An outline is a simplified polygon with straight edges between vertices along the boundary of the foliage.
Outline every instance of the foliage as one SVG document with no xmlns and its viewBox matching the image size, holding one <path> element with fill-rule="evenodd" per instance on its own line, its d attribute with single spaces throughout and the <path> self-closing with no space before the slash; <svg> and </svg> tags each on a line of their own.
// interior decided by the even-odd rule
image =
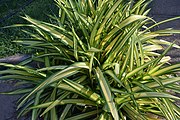
<svg viewBox="0 0 180 120">
<path fill-rule="evenodd" d="M 180 80 L 180 77 L 176 76 L 176 72 L 180 70 L 180 64 L 170 65 L 168 62 L 171 57 L 165 56 L 169 49 L 173 47 L 180 48 L 176 45 L 157 38 L 160 36 L 167 36 L 180 32 L 179 30 L 167 29 L 163 30 L 151 31 L 151 29 L 160 24 L 180 18 L 180 17 L 170 19 L 157 23 L 147 16 L 150 9 L 145 9 L 151 1 L 145 0 L 139 0 L 137 3 L 132 0 L 101 0 L 97 1 L 91 0 L 55 0 L 56 3 L 59 8 L 59 16 L 49 16 L 54 20 L 50 23 L 39 21 L 28 16 L 22 17 L 30 23 L 28 24 L 19 24 L 10 27 L 22 26 L 26 26 L 37 32 L 35 34 L 28 31 L 23 31 L 32 37 L 15 41 L 37 51 L 30 59 L 24 61 L 18 65 L 13 65 L 5 63 L 0 63 L 1 66 L 10 67 L 6 70 L 0 71 L 1 76 L 0 79 L 7 79 L 11 78 L 21 80 L 19 84 L 31 85 L 29 87 L 13 91 L 5 94 L 25 94 L 18 102 L 18 110 L 20 110 L 19 116 L 24 115 L 29 112 L 32 112 L 32 120 L 36 120 L 39 116 L 47 120 L 68 120 L 72 119 L 77 120 L 81 119 L 118 120 L 130 119 L 135 120 L 154 119 L 148 114 L 152 114 L 164 117 L 169 120 L 176 120 L 180 117 L 179 108 L 173 101 L 180 99 L 168 92 L 170 90 L 179 93 L 179 86 L 175 84 Z M 31 68 L 27 64 L 34 61 L 45 65 L 42 67 Z M 165 50 L 161 54 L 156 51 Z M 169 47 L 164 47 L 165 44 Z"/>
<path fill-rule="evenodd" d="M 17 38 L 21 38 L 26 36 L 27 35 L 23 33 L 20 28 L 16 28 L 8 30 L 9 29 L 4 29 L 1 27 L 11 25 L 15 23 L 22 23 L 26 22 L 26 21 L 18 16 L 22 15 L 27 14 L 37 19 L 42 20 L 48 21 L 49 20 L 47 14 L 49 14 L 53 11 L 50 10 L 57 11 L 59 11 L 53 7 L 55 7 L 52 0 L 38 0 L 30 2 L 31 0 L 8 0 L 1 0 L 0 3 L 0 12 L 1 10 L 0 19 L 1 17 L 0 24 L 0 58 L 1 58 L 19 53 L 29 53 L 29 50 L 25 49 L 26 48 L 13 42 L 12 41 Z"/>
</svg>

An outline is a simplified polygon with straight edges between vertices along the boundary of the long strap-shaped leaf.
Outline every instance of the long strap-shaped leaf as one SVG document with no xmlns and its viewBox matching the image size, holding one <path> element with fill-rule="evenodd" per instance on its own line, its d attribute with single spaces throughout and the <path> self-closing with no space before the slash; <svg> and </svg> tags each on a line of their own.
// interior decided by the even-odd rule
<svg viewBox="0 0 180 120">
<path fill-rule="evenodd" d="M 96 71 L 97 78 L 101 88 L 101 91 L 103 95 L 105 98 L 108 108 L 109 108 L 112 115 L 114 119 L 115 120 L 119 120 L 118 110 L 117 109 L 115 105 L 115 101 L 114 103 L 113 98 L 109 85 L 110 86 L 108 82 L 105 78 L 100 68 L 98 66 L 95 71 Z"/>
<path fill-rule="evenodd" d="M 122 21 L 111 30 L 108 34 L 101 42 L 100 46 L 106 46 L 104 45 L 108 43 L 107 40 L 108 42 L 110 38 L 115 34 L 117 34 L 117 32 L 126 26 L 140 20 L 146 19 L 147 17 L 146 16 L 138 15 L 133 15 L 129 17 Z"/>
<path fill-rule="evenodd" d="M 36 95 L 34 103 L 35 106 L 39 104 L 40 96 L 43 91 L 42 89 L 41 91 L 39 91 Z M 32 112 L 32 119 L 30 120 L 36 120 L 37 118 L 37 112 L 38 110 L 37 109 L 33 109 Z"/>
<path fill-rule="evenodd" d="M 97 44 L 101 41 L 98 40 L 100 40 L 101 34 L 105 25 L 106 24 L 108 20 L 114 12 L 116 9 L 117 11 L 117 9 L 119 5 L 122 1 L 123 0 L 119 0 L 115 3 L 114 4 L 111 8 L 107 13 L 105 16 L 105 17 L 98 30 L 96 35 L 97 35 L 95 39 L 95 42 L 99 42 Z"/>
<path fill-rule="evenodd" d="M 66 120 L 84 120 L 88 118 L 90 116 L 95 115 L 101 112 L 101 110 L 94 110 L 92 111 L 83 113 L 69 118 L 65 119 Z"/>
<path fill-rule="evenodd" d="M 94 45 L 95 37 L 96 36 L 99 25 L 100 22 L 103 16 L 103 15 L 105 12 L 107 8 L 107 4 L 106 4 L 101 8 L 101 12 L 99 16 L 98 15 L 98 19 L 97 19 L 95 24 L 91 33 L 89 42 L 91 47 L 96 47 L 92 45 Z"/>
<path fill-rule="evenodd" d="M 87 63 L 77 63 L 75 64 L 74 64 L 71 66 L 59 72 L 58 72 L 55 74 L 49 77 L 43 82 L 39 85 L 30 93 L 25 97 L 27 98 L 24 98 L 22 102 L 18 105 L 18 109 L 27 101 L 29 97 L 30 97 L 38 91 L 44 88 L 52 83 L 56 81 L 64 78 L 67 77 L 71 76 L 77 73 L 78 71 L 79 70 L 83 68 L 87 68 L 86 69 L 89 67 L 85 64 Z"/>
<path fill-rule="evenodd" d="M 179 16 L 177 17 L 176 17 L 164 20 L 152 25 L 152 26 L 149 27 L 140 34 L 142 34 L 146 32 L 154 27 L 164 23 L 172 21 L 178 19 L 180 19 L 180 16 Z"/>
<path fill-rule="evenodd" d="M 149 88 L 153 89 L 161 86 L 160 85 L 160 84 L 155 81 L 155 82 L 141 83 L 136 87 L 133 87 L 132 90 L 133 92 L 137 92 L 143 89 L 148 87 Z M 175 77 L 173 78 L 169 78 L 163 79 L 160 81 L 163 86 L 166 86 L 173 83 L 180 81 L 180 77 Z M 134 84 L 134 81 L 133 82 Z"/>
<path fill-rule="evenodd" d="M 78 91 L 76 92 L 78 92 L 82 95 L 93 101 L 94 101 L 98 104 L 102 104 L 103 102 L 103 101 L 99 95 L 99 94 L 96 93 L 85 87 L 80 84 L 77 83 L 73 81 L 71 81 L 67 79 L 63 79 L 63 81 L 76 90 Z"/>
<path fill-rule="evenodd" d="M 149 65 L 153 63 L 156 59 L 153 60 L 148 62 L 144 64 L 139 67 L 138 67 L 132 71 L 130 72 L 125 76 L 125 80 L 126 80 L 131 77 L 135 74 L 137 73 L 148 66 Z"/>
<path fill-rule="evenodd" d="M 24 17 L 24 19 L 25 19 L 33 24 L 38 27 L 50 33 L 54 36 L 61 39 L 63 43 L 72 47 L 73 47 L 73 43 L 72 38 L 71 38 L 63 33 L 62 30 L 63 30 L 65 29 L 55 26 L 54 25 L 39 21 L 33 19 L 27 16 L 28 17 Z M 61 33 L 60 31 L 61 30 Z"/>
<path fill-rule="evenodd" d="M 141 92 L 137 93 L 133 93 L 133 94 L 135 98 L 135 99 L 148 98 L 167 98 L 180 100 L 180 98 L 177 97 L 170 94 L 158 92 Z M 130 94 L 126 94 L 128 95 L 124 95 L 118 98 L 119 97 L 115 98 L 115 102 L 118 104 L 120 104 L 124 103 L 128 101 L 131 101 L 130 95 L 131 96 Z"/>
<path fill-rule="evenodd" d="M 6 63 L 0 63 L 0 66 L 3 66 L 16 69 L 23 70 L 27 72 L 28 75 L 28 73 L 31 74 L 38 75 L 39 76 L 46 77 L 46 74 L 39 72 L 38 72 L 35 70 L 31 68 L 25 66 L 17 65 L 10 64 Z M 12 71 L 10 72 L 9 70 L 10 74 Z M 15 72 L 14 70 L 13 72 Z M 5 72 L 5 71 L 4 70 L 4 72 Z M 22 70 L 22 72 L 23 72 L 23 71 Z M 20 73 L 19 72 L 19 74 L 20 74 Z"/>
</svg>

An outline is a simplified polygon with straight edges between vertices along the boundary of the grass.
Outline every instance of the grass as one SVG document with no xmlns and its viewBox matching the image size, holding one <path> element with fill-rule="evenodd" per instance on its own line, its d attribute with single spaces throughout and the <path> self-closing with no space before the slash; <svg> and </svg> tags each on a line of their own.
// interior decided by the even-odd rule
<svg viewBox="0 0 180 120">
<path fill-rule="evenodd" d="M 26 36 L 25 34 L 20 31 L 22 30 L 18 28 L 10 29 L 2 29 L 2 27 L 7 26 L 14 24 L 26 22 L 19 16 L 23 16 L 25 14 L 32 16 L 32 17 L 40 20 L 47 21 L 49 20 L 47 16 L 47 14 L 52 14 L 52 10 L 54 12 L 56 12 L 55 8 L 56 9 L 54 4 L 52 0 L 35 0 L 30 3 L 31 4 L 25 5 L 28 1 L 29 0 L 5 0 L 7 1 L 2 0 L 0 4 L 0 12 L 1 10 L 0 16 L 1 20 L 0 24 L 0 58 L 12 55 L 19 53 L 29 53 L 29 50 L 28 50 L 24 47 L 12 42 L 14 40 L 17 38 Z M 3 22 L 2 20 L 3 18 L 4 20 Z"/>
</svg>

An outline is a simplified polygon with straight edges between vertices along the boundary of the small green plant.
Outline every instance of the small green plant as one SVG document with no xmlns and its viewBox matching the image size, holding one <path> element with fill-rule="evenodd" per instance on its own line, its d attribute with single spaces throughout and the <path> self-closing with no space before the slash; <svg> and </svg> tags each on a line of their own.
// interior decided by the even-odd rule
<svg viewBox="0 0 180 120">
<path fill-rule="evenodd" d="M 14 24 L 15 23 L 23 23 L 27 22 L 19 17 L 21 15 L 27 14 L 37 19 L 42 20 L 48 20 L 48 18 L 47 14 L 53 13 L 51 12 L 56 10 L 54 8 L 55 6 L 52 0 L 40 0 L 36 1 L 28 0 L 29 1 L 21 0 L 14 0 L 12 1 L 8 0 L 4 1 L 4 0 L 0 2 L 0 12 L 1 10 L 0 19 L 1 17 L 0 24 L 0 58 L 6 57 L 9 56 L 16 54 L 27 53 L 29 53 L 29 50 L 25 49 L 25 45 L 24 48 L 21 44 L 21 46 L 13 42 L 12 41 L 17 38 L 23 38 L 27 36 L 27 34 L 23 34 L 25 33 L 21 32 L 21 28 L 16 28 L 8 30 L 7 29 L 3 29 L 2 27 Z"/>
<path fill-rule="evenodd" d="M 0 63 L 1 66 L 10 67 L 6 70 L 0 71 L 1 76 L 0 79 L 18 79 L 20 84 L 30 85 L 29 87 L 16 90 L 5 94 L 24 94 L 18 102 L 19 117 L 30 112 L 32 113 L 32 120 L 36 120 L 40 117 L 46 120 L 83 120 L 87 119 L 94 120 L 123 120 L 127 119 L 138 120 L 155 119 L 151 117 L 156 115 L 171 120 L 178 120 L 180 115 L 178 106 L 173 102 L 180 99 L 170 94 L 169 90 L 179 93 L 179 86 L 175 83 L 180 80 L 180 77 L 176 76 L 176 72 L 180 70 L 180 64 L 170 65 L 168 62 L 170 58 L 166 54 L 171 47 L 179 48 L 179 46 L 163 40 L 158 39 L 159 36 L 165 36 L 180 33 L 180 30 L 167 29 L 163 30 L 151 31 L 151 29 L 160 24 L 180 18 L 178 17 L 170 19 L 157 23 L 146 15 L 151 10 L 146 8 L 151 1 L 147 0 L 139 0 L 137 3 L 132 0 L 57 0 L 55 1 L 59 9 L 59 16 L 51 16 L 52 23 L 43 22 L 33 19 L 30 16 L 22 17 L 30 23 L 28 24 L 20 24 L 14 26 L 26 26 L 37 32 L 32 33 L 28 31 L 24 31 L 32 37 L 18 40 L 15 41 L 22 44 L 32 49 L 36 49 L 31 58 L 24 61 L 18 65 L 13 65 L 4 63 Z M 44 63 L 44 67 L 39 67 L 33 68 L 26 65 L 32 61 Z M 160 54 L 156 50 L 165 50 Z"/>
</svg>

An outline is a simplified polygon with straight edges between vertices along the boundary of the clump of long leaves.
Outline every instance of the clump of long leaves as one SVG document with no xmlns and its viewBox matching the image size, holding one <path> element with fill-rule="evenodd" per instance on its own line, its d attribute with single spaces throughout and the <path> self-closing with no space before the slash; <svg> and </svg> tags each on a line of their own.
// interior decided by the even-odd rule
<svg viewBox="0 0 180 120">
<path fill-rule="evenodd" d="M 72 120 L 86 119 L 95 120 L 108 120 L 115 119 L 113 120 L 137 119 L 135 120 L 154 119 L 158 116 L 163 117 L 169 120 L 176 120 L 180 117 L 179 108 L 173 101 L 180 99 L 168 92 L 170 90 L 179 93 L 179 87 L 176 83 L 180 78 L 174 74 L 180 69 L 180 64 L 170 65 L 168 62 L 170 58 L 165 55 L 171 47 L 179 48 L 179 46 L 163 40 L 159 40 L 158 37 L 171 35 L 175 33 L 180 33 L 180 30 L 167 29 L 163 30 L 151 31 L 152 28 L 166 22 L 180 18 L 180 16 L 157 23 L 147 16 L 150 9 L 145 9 L 151 1 L 147 0 L 139 0 L 137 3 L 131 0 L 55 0 L 56 3 L 59 8 L 59 16 L 50 16 L 52 23 L 47 23 L 33 19 L 28 16 L 23 18 L 31 24 L 20 24 L 14 26 L 28 26 L 34 32 L 24 31 L 32 37 L 15 41 L 35 50 L 32 58 L 24 61 L 18 65 L 14 65 L 3 63 L 0 64 L 10 68 L 0 72 L 1 76 L 0 79 L 7 79 L 11 78 L 21 80 L 19 84 L 31 85 L 29 87 L 16 90 L 8 93 L 11 94 L 25 94 L 19 101 L 18 110 L 20 110 L 19 116 L 24 115 L 29 112 L 32 112 L 32 120 L 36 120 L 40 117 L 46 120 Z M 32 61 L 43 63 L 43 67 L 32 68 L 26 65 Z M 156 50 L 164 50 L 160 55 Z"/>
</svg>

